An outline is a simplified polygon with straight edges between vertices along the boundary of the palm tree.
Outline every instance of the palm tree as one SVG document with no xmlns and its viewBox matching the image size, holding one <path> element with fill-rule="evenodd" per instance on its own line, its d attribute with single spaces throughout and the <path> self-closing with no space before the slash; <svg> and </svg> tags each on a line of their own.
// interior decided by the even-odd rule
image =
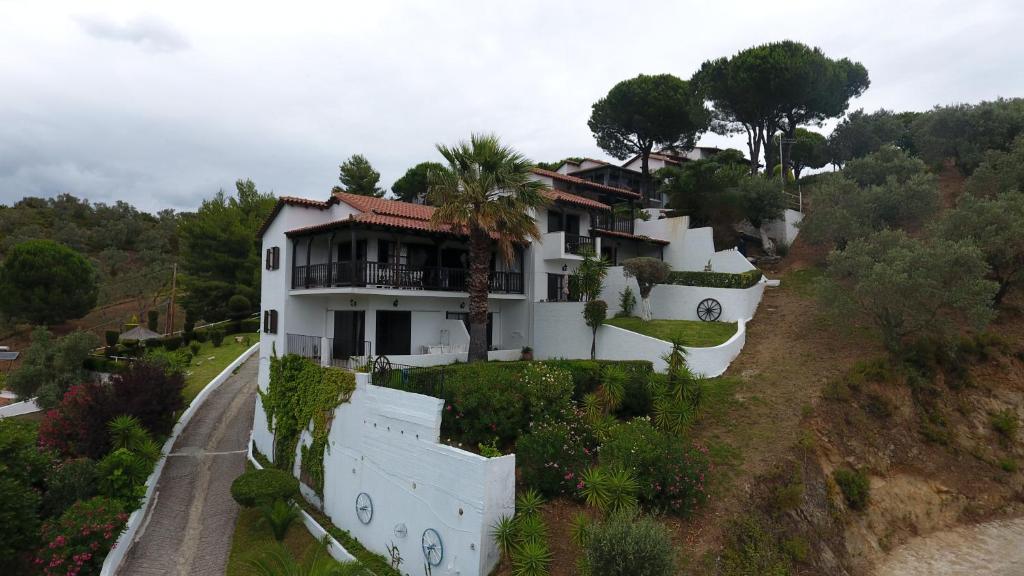
<svg viewBox="0 0 1024 576">
<path fill-rule="evenodd" d="M 515 257 L 515 245 L 541 236 L 532 212 L 548 203 L 542 192 L 544 185 L 530 178 L 531 162 L 512 148 L 502 145 L 497 136 L 473 134 L 468 142 L 464 141 L 453 147 L 437 145 L 438 150 L 447 162 L 447 166 L 428 172 L 428 202 L 437 207 L 431 220 L 434 224 L 448 226 L 469 236 L 469 304 L 470 335 L 469 362 L 487 359 L 486 335 L 490 260 L 493 246 L 510 263 Z"/>
</svg>

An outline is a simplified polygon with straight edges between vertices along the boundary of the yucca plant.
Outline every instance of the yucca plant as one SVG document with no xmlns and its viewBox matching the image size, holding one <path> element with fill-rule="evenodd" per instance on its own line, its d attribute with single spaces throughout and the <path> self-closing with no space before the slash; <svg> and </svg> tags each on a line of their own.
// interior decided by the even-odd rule
<svg viewBox="0 0 1024 576">
<path fill-rule="evenodd" d="M 696 412 L 693 406 L 687 401 L 670 394 L 665 394 L 655 399 L 653 408 L 654 422 L 657 427 L 667 432 L 676 433 L 682 432 L 693 420 Z"/>
<path fill-rule="evenodd" d="M 277 542 L 283 541 L 290 525 L 299 515 L 298 507 L 292 502 L 281 499 L 277 499 L 272 504 L 259 506 L 263 520 L 268 526 Z"/>
<path fill-rule="evenodd" d="M 507 515 L 498 520 L 492 527 L 491 534 L 503 557 L 509 557 L 511 554 L 518 537 L 516 520 L 512 515 Z"/>
<path fill-rule="evenodd" d="M 532 541 L 545 541 L 547 537 L 547 526 L 538 514 L 532 514 L 518 516 L 516 520 L 516 530 L 517 540 L 520 544 Z"/>
<path fill-rule="evenodd" d="M 604 470 L 599 467 L 591 467 L 581 473 L 581 478 L 583 485 L 580 489 L 580 493 L 587 504 L 603 511 L 607 508 L 610 499 L 607 483 L 607 478 Z"/>
<path fill-rule="evenodd" d="M 122 415 L 116 417 L 109 421 L 107 425 L 113 449 L 123 448 L 133 452 L 138 451 L 138 448 L 148 440 L 151 440 L 149 435 L 138 419 L 133 416 L 127 415 Z"/>
<path fill-rule="evenodd" d="M 552 555 L 545 541 L 533 540 L 524 542 L 515 549 L 512 561 L 512 576 L 547 576 L 549 572 L 549 566 L 552 559 Z"/>
<path fill-rule="evenodd" d="M 524 515 L 533 515 L 538 514 L 545 503 L 545 500 L 539 492 L 532 488 L 521 494 L 517 499 L 517 514 Z"/>
<path fill-rule="evenodd" d="M 572 542 L 577 546 L 582 548 L 585 544 L 588 538 L 592 523 L 591 519 L 585 514 L 581 512 L 576 514 L 571 521 L 570 528 L 570 537 Z"/>
<path fill-rule="evenodd" d="M 625 396 L 626 386 L 628 375 L 622 367 L 614 365 L 609 365 L 604 368 L 602 375 L 601 394 L 606 406 L 607 411 L 614 411 L 621 403 Z"/>
<path fill-rule="evenodd" d="M 631 471 L 619 468 L 613 468 L 606 472 L 604 480 L 608 495 L 607 507 L 605 511 L 611 513 L 631 511 L 637 507 L 637 494 L 639 490 L 639 484 L 635 476 Z"/>
</svg>

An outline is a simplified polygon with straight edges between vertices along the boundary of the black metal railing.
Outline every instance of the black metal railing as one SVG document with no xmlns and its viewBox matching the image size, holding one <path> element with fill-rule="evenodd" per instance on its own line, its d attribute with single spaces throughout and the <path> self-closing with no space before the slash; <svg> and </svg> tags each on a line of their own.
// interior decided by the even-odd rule
<svg viewBox="0 0 1024 576">
<path fill-rule="evenodd" d="M 327 345 L 330 352 L 329 357 L 330 366 L 349 369 L 356 369 L 363 363 L 365 363 L 367 358 L 372 357 L 372 341 L 366 340 L 350 344 L 343 344 L 339 342 L 336 347 L 334 338 L 327 338 Z"/>
<path fill-rule="evenodd" d="M 592 228 L 599 230 L 603 230 L 619 232 L 631 234 L 635 234 L 635 221 L 631 216 L 611 213 L 607 214 L 598 214 L 592 221 Z"/>
<path fill-rule="evenodd" d="M 596 253 L 595 248 L 595 239 L 592 237 L 568 233 L 564 233 L 565 243 L 565 252 L 581 256 L 584 252 Z"/>
<path fill-rule="evenodd" d="M 434 266 L 420 266 L 369 261 L 325 263 L 293 266 L 292 288 L 357 287 L 368 287 L 449 291 L 467 291 L 469 279 L 469 269 Z M 524 292 L 523 276 L 521 272 L 490 272 L 488 289 L 492 292 L 515 293 L 520 294 Z"/>
<path fill-rule="evenodd" d="M 319 364 L 321 360 L 321 352 L 322 338 L 318 336 L 312 336 L 288 333 L 286 336 L 286 350 L 287 354 L 295 354 L 314 361 Z"/>
<path fill-rule="evenodd" d="M 386 356 L 376 357 L 371 367 L 370 374 L 371 383 L 375 385 L 444 399 L 444 389 L 446 373 L 446 366 L 420 367 L 415 367 L 390 362 Z"/>
</svg>

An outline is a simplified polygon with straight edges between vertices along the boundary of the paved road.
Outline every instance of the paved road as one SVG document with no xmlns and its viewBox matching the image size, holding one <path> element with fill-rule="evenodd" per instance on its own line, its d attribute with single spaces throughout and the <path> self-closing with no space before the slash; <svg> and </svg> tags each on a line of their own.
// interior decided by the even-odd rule
<svg viewBox="0 0 1024 576">
<path fill-rule="evenodd" d="M 146 519 L 118 574 L 124 576 L 170 575 L 176 576 L 221 575 L 225 570 L 239 508 L 230 495 L 230 482 L 245 470 L 246 451 L 254 408 L 258 358 L 256 354 L 231 377 L 209 396 L 178 438 L 165 466 Z"/>
<path fill-rule="evenodd" d="M 1019 576 L 1024 575 L 1024 518 L 1018 518 L 962 527 L 913 539 L 897 549 L 881 564 L 876 572 L 877 576 Z"/>
</svg>

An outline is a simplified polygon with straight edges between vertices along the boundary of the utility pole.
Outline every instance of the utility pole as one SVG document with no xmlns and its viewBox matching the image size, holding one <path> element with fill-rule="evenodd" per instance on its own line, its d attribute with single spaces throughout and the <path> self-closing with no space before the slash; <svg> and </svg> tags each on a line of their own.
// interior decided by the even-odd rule
<svg viewBox="0 0 1024 576">
<path fill-rule="evenodd" d="M 172 282 L 169 306 L 167 316 L 167 324 L 165 332 L 168 334 L 173 334 L 174 330 L 174 315 L 176 284 L 177 263 L 175 262 L 172 269 Z"/>
</svg>

